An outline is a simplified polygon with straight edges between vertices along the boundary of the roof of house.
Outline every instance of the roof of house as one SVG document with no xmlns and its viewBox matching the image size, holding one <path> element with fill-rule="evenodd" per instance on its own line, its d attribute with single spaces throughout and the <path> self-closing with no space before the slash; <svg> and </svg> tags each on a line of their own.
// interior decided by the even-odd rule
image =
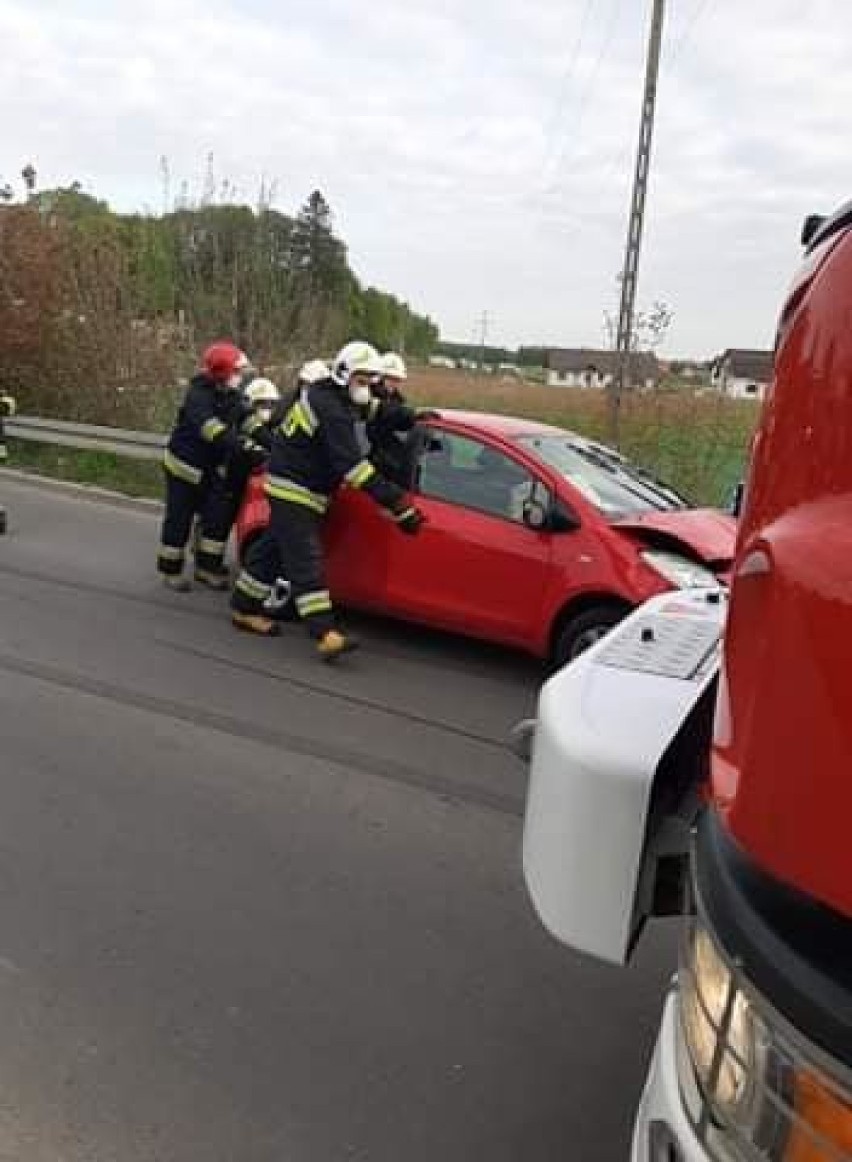
<svg viewBox="0 0 852 1162">
<path fill-rule="evenodd" d="M 717 366 L 726 370 L 728 374 L 738 378 L 748 379 L 760 382 L 768 382 L 772 378 L 773 360 L 773 353 L 767 350 L 747 349 L 726 349 L 715 362 Z"/>
<path fill-rule="evenodd" d="M 616 351 L 585 348 L 567 349 L 551 348 L 545 354 L 545 367 L 561 374 L 576 373 L 593 370 L 605 375 L 614 374 L 617 367 L 617 355 Z M 644 382 L 650 379 L 660 379 L 662 372 L 659 362 L 654 354 L 646 352 L 633 352 L 630 357 L 630 377 Z"/>
</svg>

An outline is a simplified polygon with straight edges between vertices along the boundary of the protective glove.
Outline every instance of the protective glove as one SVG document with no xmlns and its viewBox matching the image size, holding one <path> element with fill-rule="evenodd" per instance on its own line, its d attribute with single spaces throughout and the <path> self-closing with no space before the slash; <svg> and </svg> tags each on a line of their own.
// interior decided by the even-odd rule
<svg viewBox="0 0 852 1162">
<path fill-rule="evenodd" d="M 419 509 L 412 505 L 399 510 L 393 514 L 393 518 L 399 529 L 408 535 L 417 535 L 427 518 Z"/>
<path fill-rule="evenodd" d="M 268 451 L 259 444 L 250 439 L 243 439 L 240 443 L 240 452 L 249 462 L 252 468 L 262 467 L 267 461 L 268 457 Z"/>
</svg>

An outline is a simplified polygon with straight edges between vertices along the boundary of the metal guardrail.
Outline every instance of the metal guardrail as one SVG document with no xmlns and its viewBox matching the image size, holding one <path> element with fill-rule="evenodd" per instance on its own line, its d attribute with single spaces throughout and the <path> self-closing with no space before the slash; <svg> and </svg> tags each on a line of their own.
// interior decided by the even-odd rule
<svg viewBox="0 0 852 1162">
<path fill-rule="evenodd" d="M 108 426 L 84 424 L 29 416 L 17 416 L 3 421 L 7 438 L 121 455 L 144 460 L 161 460 L 167 437 L 161 434 L 120 429 Z"/>
</svg>

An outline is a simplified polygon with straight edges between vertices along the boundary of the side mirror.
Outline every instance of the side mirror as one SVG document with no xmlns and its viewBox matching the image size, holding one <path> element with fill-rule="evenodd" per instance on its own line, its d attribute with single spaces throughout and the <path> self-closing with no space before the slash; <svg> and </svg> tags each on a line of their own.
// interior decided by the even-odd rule
<svg viewBox="0 0 852 1162">
<path fill-rule="evenodd" d="M 576 531 L 582 526 L 579 516 L 565 501 L 558 497 L 554 500 L 547 517 L 547 528 L 554 533 L 564 533 Z"/>
</svg>

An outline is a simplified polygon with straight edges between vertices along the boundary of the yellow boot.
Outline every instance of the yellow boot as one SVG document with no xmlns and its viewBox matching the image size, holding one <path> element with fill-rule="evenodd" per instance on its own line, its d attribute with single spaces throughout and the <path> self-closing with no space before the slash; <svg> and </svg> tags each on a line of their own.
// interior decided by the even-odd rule
<svg viewBox="0 0 852 1162">
<path fill-rule="evenodd" d="M 317 640 L 316 645 L 317 652 L 321 660 L 328 662 L 334 661 L 341 656 L 358 648 L 359 642 L 353 637 L 347 636 L 337 630 L 329 630 Z"/>
<path fill-rule="evenodd" d="M 280 627 L 277 622 L 263 615 L 232 611 L 232 623 L 235 628 L 261 636 L 278 636 L 280 632 Z"/>
</svg>

